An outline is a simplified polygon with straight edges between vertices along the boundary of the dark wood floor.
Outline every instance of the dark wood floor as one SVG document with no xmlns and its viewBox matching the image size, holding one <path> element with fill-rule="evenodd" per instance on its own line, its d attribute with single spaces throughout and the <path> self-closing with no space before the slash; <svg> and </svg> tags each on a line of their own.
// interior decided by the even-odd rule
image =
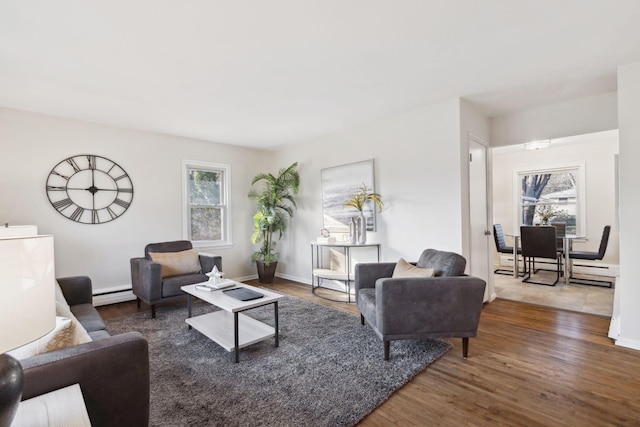
<svg viewBox="0 0 640 427">
<path fill-rule="evenodd" d="M 454 348 L 399 390 L 358 425 L 363 426 L 497 426 L 640 426 L 640 352 L 615 346 L 607 336 L 609 319 L 598 316 L 497 299 L 483 308 L 478 336 L 470 340 L 469 359 L 462 358 L 461 339 L 450 340 Z M 266 286 L 283 293 L 358 314 L 355 305 L 328 301 L 312 295 L 308 286 L 276 278 L 276 283 Z M 128 302 L 98 308 L 105 318 L 113 318 L 137 311 L 135 302 Z"/>
</svg>

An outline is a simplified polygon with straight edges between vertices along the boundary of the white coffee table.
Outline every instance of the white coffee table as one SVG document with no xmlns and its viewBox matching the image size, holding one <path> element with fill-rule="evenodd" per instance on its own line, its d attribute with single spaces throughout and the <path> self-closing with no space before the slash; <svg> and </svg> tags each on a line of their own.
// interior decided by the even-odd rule
<svg viewBox="0 0 640 427">
<path fill-rule="evenodd" d="M 221 346 L 232 354 L 234 362 L 239 363 L 239 349 L 275 336 L 275 347 L 279 347 L 278 320 L 278 301 L 285 297 L 281 294 L 268 290 L 237 282 L 235 287 L 249 289 L 265 295 L 261 298 L 247 301 L 242 301 L 227 295 L 223 291 L 231 288 L 209 292 L 196 289 L 197 284 L 182 286 L 181 290 L 188 294 L 188 317 L 185 321 L 189 326 L 194 328 Z M 275 327 L 270 326 L 243 314 L 241 312 L 270 304 L 274 304 Z M 200 299 L 222 309 L 217 311 L 198 316 L 192 318 L 192 296 Z"/>
</svg>

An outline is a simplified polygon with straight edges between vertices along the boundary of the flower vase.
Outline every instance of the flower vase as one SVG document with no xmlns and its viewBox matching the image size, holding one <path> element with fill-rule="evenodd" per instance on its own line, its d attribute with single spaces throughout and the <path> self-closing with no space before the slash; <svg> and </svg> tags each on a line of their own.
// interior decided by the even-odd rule
<svg viewBox="0 0 640 427">
<path fill-rule="evenodd" d="M 361 212 L 360 211 L 359 218 L 359 238 L 358 243 L 361 244 L 366 244 L 367 236 L 367 222 L 365 217 L 363 213 Z"/>
<path fill-rule="evenodd" d="M 359 228 L 358 223 L 358 219 L 357 217 L 353 217 L 351 218 L 350 231 L 349 229 L 350 235 L 350 244 L 356 244 L 358 237 Z"/>
</svg>

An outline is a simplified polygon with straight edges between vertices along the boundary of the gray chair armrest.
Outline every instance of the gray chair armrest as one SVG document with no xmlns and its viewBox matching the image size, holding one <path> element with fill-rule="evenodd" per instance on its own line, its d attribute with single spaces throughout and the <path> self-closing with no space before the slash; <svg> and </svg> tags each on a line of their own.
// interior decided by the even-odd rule
<svg viewBox="0 0 640 427">
<path fill-rule="evenodd" d="M 81 389 L 92 426 L 147 426 L 149 422 L 149 402 L 150 396 L 148 343 L 139 332 L 130 332 L 21 360 L 24 370 L 23 400 L 27 399 L 77 383 Z"/>
<path fill-rule="evenodd" d="M 380 278 L 389 278 L 392 276 L 396 263 L 394 262 L 390 262 L 388 263 L 360 263 L 355 265 L 355 291 L 357 296 L 359 289 L 370 288 L 375 288 L 376 280 Z"/>
<path fill-rule="evenodd" d="M 384 335 L 403 334 L 410 330 L 413 334 L 435 334 L 442 333 L 450 336 L 469 337 L 476 336 L 480 315 L 482 309 L 485 286 L 484 280 L 470 276 L 459 276 L 455 277 L 399 278 L 379 279 L 376 284 L 376 318 L 378 330 Z"/>
<path fill-rule="evenodd" d="M 133 293 L 142 299 L 148 301 L 155 301 L 161 299 L 162 286 L 161 265 L 145 258 L 131 258 L 130 262 Z"/>
<path fill-rule="evenodd" d="M 66 301 L 70 306 L 82 304 L 92 304 L 92 284 L 91 279 L 87 276 L 71 276 L 56 279 L 60 286 Z"/>
<path fill-rule="evenodd" d="M 213 269 L 214 265 L 218 267 L 218 271 L 222 271 L 222 257 L 217 255 L 203 254 L 199 254 L 200 263 L 201 265 L 203 275 L 204 274 L 208 273 Z"/>
</svg>

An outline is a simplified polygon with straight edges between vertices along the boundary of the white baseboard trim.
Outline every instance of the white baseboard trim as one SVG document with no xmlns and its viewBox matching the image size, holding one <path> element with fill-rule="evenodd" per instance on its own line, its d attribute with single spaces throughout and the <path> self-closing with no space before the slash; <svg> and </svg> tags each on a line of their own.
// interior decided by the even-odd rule
<svg viewBox="0 0 640 427">
<path fill-rule="evenodd" d="M 293 281 L 308 285 L 311 285 L 311 282 L 309 278 L 305 278 L 305 279 L 298 277 L 280 273 L 276 273 L 276 277 L 279 277 L 284 279 Z"/>
<path fill-rule="evenodd" d="M 346 285 L 342 281 L 326 279 L 322 279 L 322 287 L 333 290 L 342 292 L 346 292 Z M 311 280 L 307 278 L 306 280 L 301 278 L 283 274 L 276 274 L 276 276 L 284 279 L 293 281 L 307 285 L 311 288 Z M 355 287 L 352 282 L 350 290 L 353 294 Z"/>
<path fill-rule="evenodd" d="M 619 338 L 620 332 L 620 320 L 619 316 L 611 319 L 610 324 L 608 335 L 609 338 L 616 340 Z"/>
<path fill-rule="evenodd" d="M 636 350 L 640 350 L 640 341 L 632 339 L 624 338 L 620 338 L 615 341 L 615 345 L 618 346 L 629 348 Z"/>
<path fill-rule="evenodd" d="M 256 274 L 254 275 L 244 276 L 230 279 L 238 282 L 242 282 L 252 280 L 256 280 L 258 279 L 258 275 Z"/>
</svg>

